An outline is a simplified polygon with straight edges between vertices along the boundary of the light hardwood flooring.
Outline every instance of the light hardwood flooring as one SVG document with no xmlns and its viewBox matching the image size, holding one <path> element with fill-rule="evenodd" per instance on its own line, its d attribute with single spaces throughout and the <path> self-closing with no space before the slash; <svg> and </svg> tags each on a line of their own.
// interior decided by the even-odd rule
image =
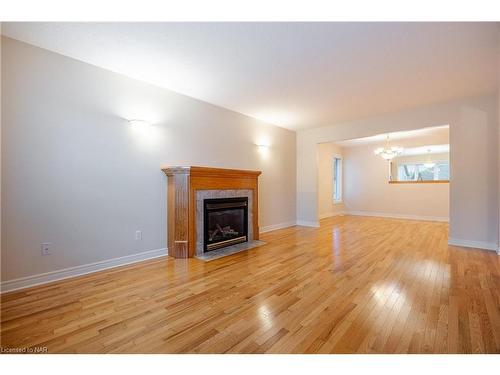
<svg viewBox="0 0 500 375">
<path fill-rule="evenodd" d="M 1 346 L 6 347 L 45 347 L 51 353 L 500 353 L 500 258 L 495 252 L 447 246 L 448 225 L 443 223 L 346 216 L 322 220 L 320 228 L 293 227 L 264 234 L 261 238 L 267 245 L 207 263 L 196 259 L 182 260 L 163 258 L 6 294 L 1 296 Z"/>
</svg>

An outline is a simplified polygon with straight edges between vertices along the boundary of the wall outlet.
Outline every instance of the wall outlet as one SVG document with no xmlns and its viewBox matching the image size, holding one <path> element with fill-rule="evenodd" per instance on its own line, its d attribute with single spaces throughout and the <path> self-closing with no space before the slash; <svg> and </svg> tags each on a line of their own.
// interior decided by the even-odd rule
<svg viewBox="0 0 500 375">
<path fill-rule="evenodd" d="M 138 230 L 135 233 L 135 240 L 142 240 L 142 231 Z"/>
<path fill-rule="evenodd" d="M 52 243 L 42 243 L 41 246 L 41 252 L 42 256 L 51 255 L 51 249 Z"/>
</svg>

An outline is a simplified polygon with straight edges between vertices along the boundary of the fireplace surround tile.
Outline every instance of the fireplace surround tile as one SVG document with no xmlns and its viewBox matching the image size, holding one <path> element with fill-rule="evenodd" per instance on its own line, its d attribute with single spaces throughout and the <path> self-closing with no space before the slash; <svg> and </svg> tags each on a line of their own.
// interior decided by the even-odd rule
<svg viewBox="0 0 500 375">
<path fill-rule="evenodd" d="M 219 189 L 213 190 L 197 190 L 196 193 L 196 252 L 195 251 L 196 256 L 200 256 L 204 254 L 203 239 L 204 222 L 203 207 L 203 203 L 204 199 L 223 198 L 248 197 L 248 241 L 253 241 L 254 237 L 253 232 L 253 225 L 251 224 L 253 221 L 253 191 L 248 189 Z"/>
</svg>

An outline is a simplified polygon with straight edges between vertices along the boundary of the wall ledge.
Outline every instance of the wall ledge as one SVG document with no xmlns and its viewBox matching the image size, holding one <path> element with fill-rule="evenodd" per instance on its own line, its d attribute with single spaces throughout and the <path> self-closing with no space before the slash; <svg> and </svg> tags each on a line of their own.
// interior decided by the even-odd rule
<svg viewBox="0 0 500 375">
<path fill-rule="evenodd" d="M 31 287 L 70 278 L 96 272 L 121 266 L 160 257 L 167 256 L 168 252 L 166 248 L 161 248 L 144 252 L 83 265 L 63 269 L 35 275 L 5 281 L 1 282 L 0 289 L 1 293 L 8 292 Z"/>
</svg>

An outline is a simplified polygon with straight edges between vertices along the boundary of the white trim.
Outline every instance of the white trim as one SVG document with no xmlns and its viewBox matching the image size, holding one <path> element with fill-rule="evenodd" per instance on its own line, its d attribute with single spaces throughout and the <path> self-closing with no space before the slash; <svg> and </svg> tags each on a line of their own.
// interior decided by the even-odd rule
<svg viewBox="0 0 500 375">
<path fill-rule="evenodd" d="M 448 222 L 450 218 L 446 217 L 425 216 L 419 215 L 395 214 L 391 213 L 371 212 L 365 211 L 346 211 L 343 213 L 347 215 L 362 216 L 369 216 L 380 217 L 400 219 L 416 220 L 425 221 L 429 221 Z"/>
<path fill-rule="evenodd" d="M 342 203 L 343 197 L 343 159 L 342 155 L 334 154 L 333 157 L 332 179 L 332 198 L 333 204 L 337 204 Z M 335 192 L 336 194 L 335 183 L 336 178 L 335 175 L 335 160 L 338 160 L 336 159 L 340 160 L 339 181 L 339 194 L 340 199 L 335 199 Z"/>
<path fill-rule="evenodd" d="M 323 219 L 331 217 L 344 215 L 344 212 L 342 211 L 338 211 L 336 212 L 331 212 L 319 215 L 319 219 Z"/>
<path fill-rule="evenodd" d="M 474 248 L 489 250 L 495 251 L 500 255 L 497 244 L 481 241 L 475 241 L 465 240 L 459 239 L 449 238 L 448 243 L 449 245 L 456 246 Z"/>
<path fill-rule="evenodd" d="M 168 255 L 168 252 L 166 248 L 161 248 L 144 252 L 92 263 L 44 273 L 1 282 L 0 288 L 2 293 L 26 288 L 51 282 L 100 271 L 116 267 L 138 262 L 164 256 Z"/>
<path fill-rule="evenodd" d="M 318 221 L 308 221 L 298 220 L 296 223 L 297 226 L 315 227 L 319 227 L 320 226 Z"/>
<path fill-rule="evenodd" d="M 288 222 L 282 223 L 266 226 L 260 228 L 259 233 L 264 233 L 280 229 L 282 229 L 294 226 L 296 225 L 296 222 L 295 221 L 292 221 Z"/>
</svg>

